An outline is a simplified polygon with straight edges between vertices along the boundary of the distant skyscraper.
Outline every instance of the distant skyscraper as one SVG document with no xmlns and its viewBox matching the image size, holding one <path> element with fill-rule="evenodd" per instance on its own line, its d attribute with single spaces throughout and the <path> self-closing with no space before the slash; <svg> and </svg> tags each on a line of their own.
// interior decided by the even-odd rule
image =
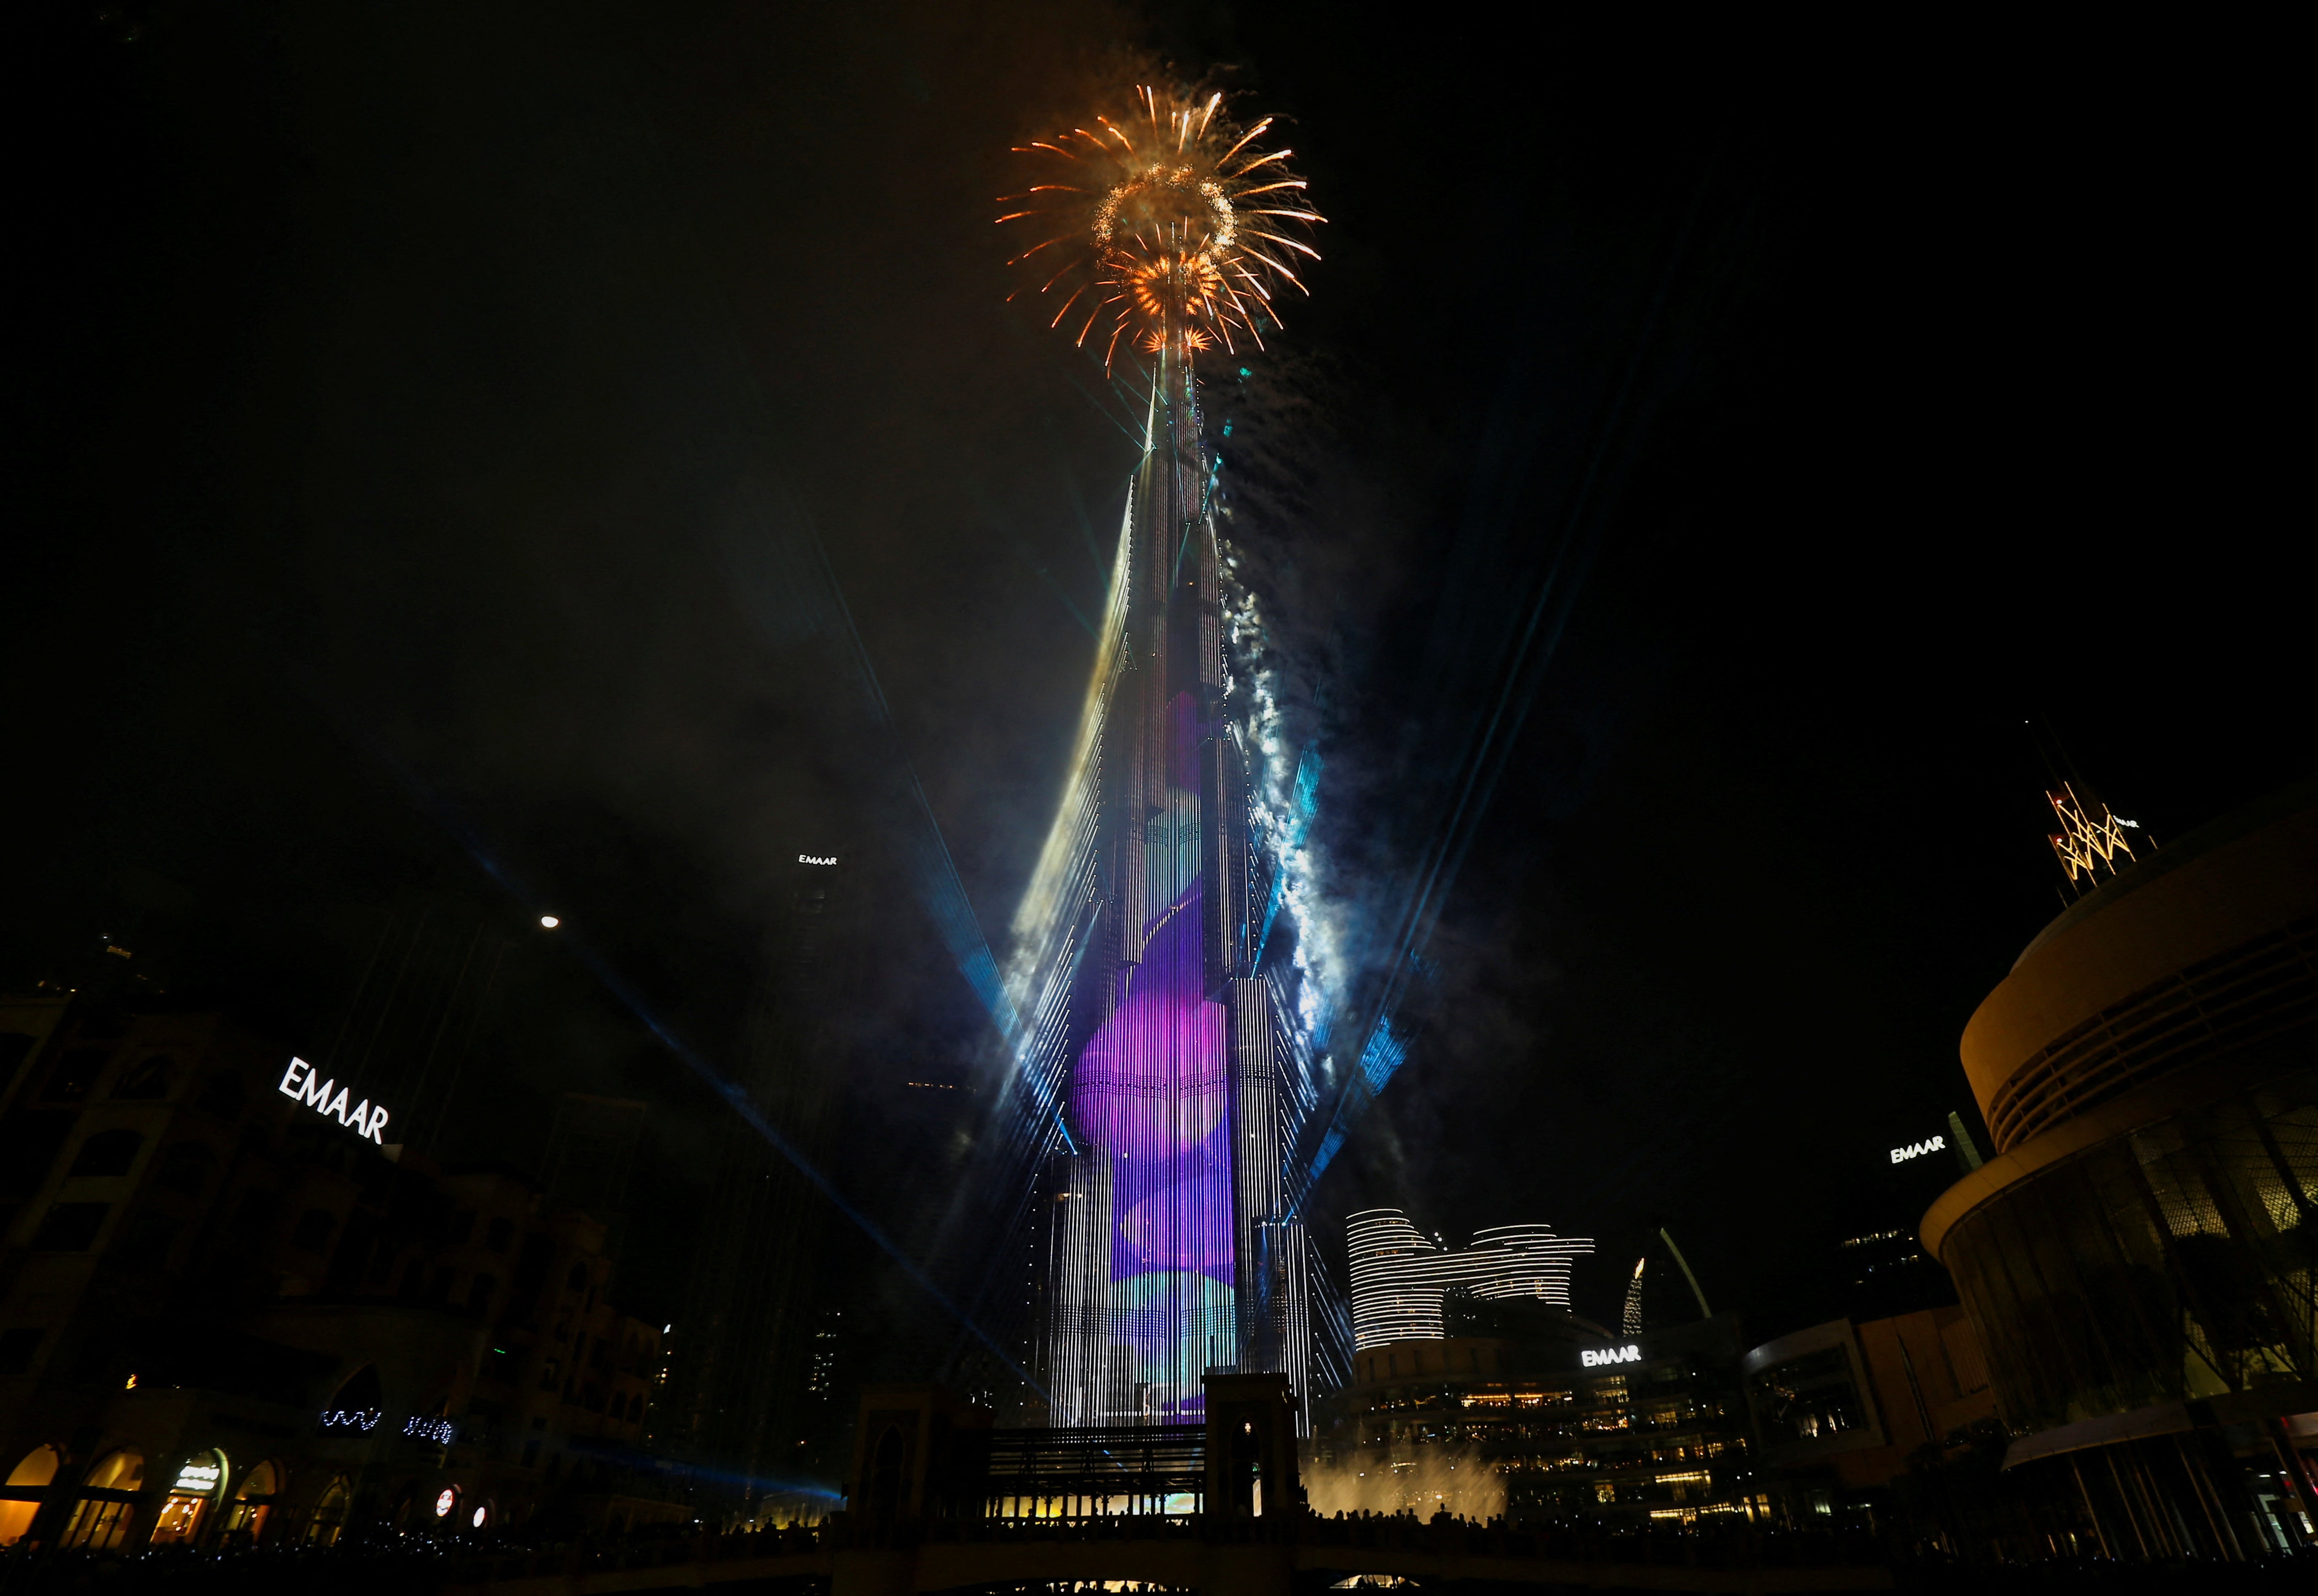
<svg viewBox="0 0 2318 1596">
<path fill-rule="evenodd" d="M 1445 1337 L 1443 1301 L 1451 1289 L 1480 1300 L 1529 1298 L 1568 1310 L 1571 1260 L 1595 1251 L 1591 1239 L 1561 1236 L 1545 1224 L 1497 1226 L 1478 1232 L 1469 1248 L 1451 1251 L 1424 1236 L 1398 1208 L 1378 1208 L 1352 1215 L 1348 1223 L 1353 1338 L 1358 1351 L 1409 1340 L 1436 1340 Z"/>
<path fill-rule="evenodd" d="M 724 1494 L 748 1500 L 795 1474 L 795 1442 L 813 1421 L 814 1287 L 827 1222 L 827 1204 L 799 1170 L 739 1115 L 725 1115 L 716 1127 L 715 1162 L 684 1310 L 670 1337 L 669 1411 L 675 1439 Z M 828 1022 L 849 984 L 851 961 L 836 956 L 833 933 L 855 910 L 841 857 L 809 852 L 791 866 L 784 904 L 767 938 L 764 962 L 743 1027 L 741 1067 L 737 1079 L 759 1114 L 810 1161 L 823 1160 L 837 1110 L 837 1059 Z"/>
</svg>

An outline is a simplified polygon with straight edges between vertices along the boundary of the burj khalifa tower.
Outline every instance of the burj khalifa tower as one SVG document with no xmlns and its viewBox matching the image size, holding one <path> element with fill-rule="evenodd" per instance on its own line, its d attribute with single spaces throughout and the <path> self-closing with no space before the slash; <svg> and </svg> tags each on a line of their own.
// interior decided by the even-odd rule
<svg viewBox="0 0 2318 1596">
<path fill-rule="evenodd" d="M 1035 1352 L 1051 1423 L 1065 1427 L 1194 1421 L 1203 1414 L 1201 1376 L 1210 1369 L 1281 1372 L 1305 1394 L 1310 1351 L 1307 1239 L 1285 1209 L 1285 1159 L 1313 1099 L 1305 1050 L 1257 946 L 1274 865 L 1251 838 L 1247 752 L 1226 650 L 1214 497 L 1219 470 L 1204 440 L 1197 357 L 1231 358 L 1278 330 L 1273 295 L 1299 288 L 1293 267 L 1312 214 L 1284 157 L 1260 148 L 1268 122 L 1243 129 L 1220 115 L 1221 101 L 1142 89 L 1133 117 L 1035 141 L 1021 151 L 1038 173 L 1004 222 L 1021 224 L 1027 297 L 1065 332 L 1148 384 L 1142 453 L 1123 518 L 1074 761 L 1035 881 L 1018 917 L 1011 979 L 1024 1018 L 1016 1086 L 1046 1143 L 1036 1202 L 1043 1240 Z"/>
</svg>

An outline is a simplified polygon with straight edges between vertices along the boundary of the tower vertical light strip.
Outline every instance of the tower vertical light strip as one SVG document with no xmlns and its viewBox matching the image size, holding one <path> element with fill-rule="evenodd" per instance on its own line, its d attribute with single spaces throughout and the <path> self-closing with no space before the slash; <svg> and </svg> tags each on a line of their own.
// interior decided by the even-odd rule
<svg viewBox="0 0 2318 1596">
<path fill-rule="evenodd" d="M 1231 1024 L 1236 1278 L 1243 1366 L 1270 1373 L 1281 1358 L 1279 1244 L 1282 1192 L 1279 1139 L 1277 1071 L 1272 1055 L 1274 1024 L 1265 984 L 1258 979 L 1238 978 L 1226 983 L 1226 1004 Z"/>
<path fill-rule="evenodd" d="M 1108 1155 L 1096 1152 L 1056 1160 L 1048 1273 L 1050 1284 L 1046 1365 L 1054 1403 L 1049 1422 L 1066 1428 L 1107 1423 L 1106 1410 L 1119 1399 L 1109 1366 L 1110 1286 L 1101 1267 L 1110 1223 L 1111 1180 Z"/>
</svg>

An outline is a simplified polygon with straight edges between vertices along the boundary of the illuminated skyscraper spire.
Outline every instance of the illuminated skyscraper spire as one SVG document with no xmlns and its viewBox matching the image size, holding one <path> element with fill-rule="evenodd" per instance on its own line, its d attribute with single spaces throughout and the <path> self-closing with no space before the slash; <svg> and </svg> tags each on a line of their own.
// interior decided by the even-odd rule
<svg viewBox="0 0 2318 1596">
<path fill-rule="evenodd" d="M 1219 115 L 1220 95 L 1199 101 L 1142 89 L 1137 117 L 1023 147 L 1049 167 L 1002 221 L 1042 220 L 1052 230 L 1018 256 L 1082 345 L 1101 327 L 1107 359 L 1151 355 L 1144 447 L 1128 500 L 1074 767 L 1037 874 L 1016 922 L 1015 1004 L 1032 1019 L 1017 1063 L 1023 1098 L 1060 1104 L 1069 1142 L 1049 1161 L 1042 1364 L 1056 1424 L 1189 1421 L 1202 1412 L 1201 1375 L 1216 1367 L 1283 1371 L 1304 1388 L 1303 1232 L 1283 1215 L 1283 1115 L 1309 1095 L 1281 1091 L 1281 1017 L 1250 955 L 1250 845 L 1244 757 L 1228 721 L 1217 549 L 1193 360 L 1197 351 L 1263 338 L 1273 285 L 1294 279 L 1280 255 L 1309 247 L 1277 230 L 1284 220 L 1317 220 L 1291 199 L 1303 185 L 1254 143 L 1266 124 L 1242 130 Z"/>
<path fill-rule="evenodd" d="M 2105 870 L 2113 876 L 2121 868 L 2116 861 L 2121 854 L 2129 864 L 2139 860 L 2128 831 L 2139 832 L 2139 822 L 2117 816 L 2095 794 L 2080 795 L 2073 783 L 2063 782 L 2055 789 L 2047 790 L 2045 796 L 2062 829 L 2047 837 L 2071 885 L 2081 892 L 2096 883 L 2099 872 Z M 2143 838 L 2143 846 L 2153 850 L 2154 843 Z"/>
</svg>

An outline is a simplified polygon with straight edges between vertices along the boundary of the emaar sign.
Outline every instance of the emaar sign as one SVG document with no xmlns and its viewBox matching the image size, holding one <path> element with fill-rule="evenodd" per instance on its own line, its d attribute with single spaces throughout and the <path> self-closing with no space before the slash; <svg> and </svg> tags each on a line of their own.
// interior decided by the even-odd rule
<svg viewBox="0 0 2318 1596">
<path fill-rule="evenodd" d="M 1890 1150 L 1891 1162 L 1896 1165 L 1934 1152 L 1945 1150 L 1946 1145 L 1944 1136 L 1936 1134 L 1926 1141 Z"/>
<path fill-rule="evenodd" d="M 319 1080 L 310 1065 L 294 1056 L 277 1088 L 283 1094 L 297 1099 L 383 1146 L 382 1127 L 390 1116 L 382 1106 L 374 1107 L 366 1099 L 348 1109 L 350 1089 L 336 1088 L 334 1080 Z"/>
<path fill-rule="evenodd" d="M 1639 1362 L 1640 1358 L 1639 1345 L 1630 1344 L 1621 1348 L 1586 1349 L 1581 1352 L 1582 1365 L 1587 1368 Z"/>
</svg>

